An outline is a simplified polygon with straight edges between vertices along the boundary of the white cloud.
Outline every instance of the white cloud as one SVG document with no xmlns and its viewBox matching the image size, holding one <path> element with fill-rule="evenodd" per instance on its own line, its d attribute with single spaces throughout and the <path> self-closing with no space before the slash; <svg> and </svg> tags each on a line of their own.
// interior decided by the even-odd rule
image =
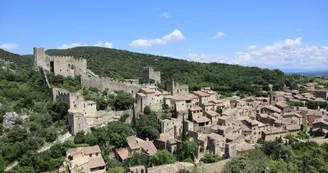
<svg viewBox="0 0 328 173">
<path fill-rule="evenodd" d="M 94 45 L 95 46 L 101 47 L 112 48 L 113 44 L 109 42 L 105 42 L 105 43 L 100 42 Z"/>
<path fill-rule="evenodd" d="M 169 34 L 167 34 L 161 38 L 149 39 L 138 39 L 131 42 L 130 45 L 132 47 L 140 48 L 142 47 L 144 48 L 149 47 L 156 44 L 159 45 L 163 45 L 173 41 L 177 41 L 185 39 L 185 38 L 181 31 L 176 29 L 177 30 L 175 30 Z"/>
<path fill-rule="evenodd" d="M 328 65 L 328 46 L 324 46 L 320 47 L 313 45 L 303 44 L 301 37 L 287 40 L 281 42 L 277 42 L 272 45 L 268 45 L 263 47 L 254 46 L 254 45 L 248 47 L 245 51 L 241 52 L 237 52 L 234 56 L 230 57 L 218 55 L 194 54 L 190 53 L 186 56 L 188 60 L 204 62 L 219 62 L 224 63 L 244 65 L 251 66 L 257 66 L 265 68 L 293 69 L 325 69 Z"/>
<path fill-rule="evenodd" d="M 169 18 L 170 16 L 168 12 L 165 12 L 161 14 L 161 17 L 165 18 Z"/>
<path fill-rule="evenodd" d="M 257 48 L 257 46 L 253 45 L 249 46 L 248 46 L 247 50 L 253 50 Z"/>
<path fill-rule="evenodd" d="M 84 46 L 89 46 L 91 45 L 77 43 L 74 43 L 70 44 L 64 44 L 57 48 L 60 49 L 67 49 L 75 47 Z M 109 42 L 104 42 L 106 43 L 100 42 L 99 42 L 96 44 L 90 46 L 104 47 L 107 48 L 112 48 L 113 46 L 113 44 Z"/>
<path fill-rule="evenodd" d="M 217 39 L 224 36 L 226 35 L 222 32 L 218 32 L 213 38 L 213 39 Z"/>
<path fill-rule="evenodd" d="M 3 44 L 0 44 L 0 48 L 6 50 L 14 50 L 18 48 L 18 45 L 16 44 L 7 43 Z"/>
</svg>

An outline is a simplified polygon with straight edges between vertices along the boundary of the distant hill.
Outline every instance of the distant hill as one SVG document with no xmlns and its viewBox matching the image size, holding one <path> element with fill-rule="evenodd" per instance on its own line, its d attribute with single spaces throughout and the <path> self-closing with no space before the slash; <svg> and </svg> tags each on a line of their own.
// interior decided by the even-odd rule
<svg viewBox="0 0 328 173">
<path fill-rule="evenodd" d="M 22 68 L 27 68 L 25 69 L 32 67 L 33 63 L 33 56 L 31 55 L 26 55 L 22 56 L 18 54 L 16 54 L 6 51 L 2 49 L 0 49 L 0 61 L 3 60 L 9 62 L 11 62 L 18 66 Z"/>
<path fill-rule="evenodd" d="M 69 49 L 50 49 L 45 52 L 49 55 L 72 56 L 77 58 L 82 57 L 88 60 L 88 67 L 97 74 L 114 78 L 139 78 L 144 68 L 150 66 L 157 70 L 161 71 L 162 82 L 169 77 L 173 77 L 177 81 L 188 84 L 192 90 L 204 86 L 209 86 L 215 90 L 225 92 L 239 91 L 249 93 L 258 93 L 262 87 L 265 90 L 269 90 L 268 83 L 274 84 L 274 90 L 282 89 L 285 83 L 288 86 L 297 84 L 301 78 L 301 77 L 297 75 L 290 76 L 285 74 L 279 70 L 262 69 L 257 67 L 247 67 L 236 65 L 232 65 L 220 63 L 205 63 L 195 62 L 167 57 L 147 54 L 137 53 L 124 50 L 113 49 L 97 47 L 77 47 Z"/>
</svg>

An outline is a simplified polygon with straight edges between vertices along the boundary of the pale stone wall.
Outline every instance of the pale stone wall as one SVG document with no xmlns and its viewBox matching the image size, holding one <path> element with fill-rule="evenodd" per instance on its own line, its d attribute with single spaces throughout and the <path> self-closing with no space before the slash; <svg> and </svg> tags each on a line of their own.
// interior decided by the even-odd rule
<svg viewBox="0 0 328 173">
<path fill-rule="evenodd" d="M 92 87 L 96 88 L 100 90 L 104 90 L 107 88 L 110 90 L 117 90 L 115 91 L 121 90 L 125 92 L 133 94 L 135 97 L 135 95 L 144 85 L 136 84 L 132 84 L 128 82 L 122 82 L 114 81 L 109 78 L 104 77 L 104 78 L 88 76 L 81 76 L 81 82 L 82 86 L 87 87 Z"/>
<path fill-rule="evenodd" d="M 171 79 L 166 81 L 166 90 L 172 93 L 170 94 L 173 95 L 180 95 L 189 94 L 189 89 L 188 85 L 181 84 L 174 82 L 174 79 Z"/>
<path fill-rule="evenodd" d="M 74 57 L 70 56 L 50 56 L 45 54 L 45 49 L 43 48 L 38 48 L 34 47 L 34 63 L 35 67 L 40 66 L 44 69 L 52 72 L 56 75 L 61 75 L 66 77 L 69 76 L 75 77 L 73 76 L 78 75 L 83 75 L 86 73 L 87 69 L 87 61 L 84 59 L 74 59 Z"/>
<path fill-rule="evenodd" d="M 149 68 L 145 68 L 143 72 L 142 83 L 146 84 L 147 82 L 148 84 L 152 83 L 156 84 L 157 83 L 161 83 L 161 75 L 159 71 L 153 71 L 155 70 L 151 67 L 147 67 Z"/>
<path fill-rule="evenodd" d="M 74 112 L 70 112 L 68 117 L 69 127 L 70 133 L 74 135 L 78 132 L 83 131 L 87 129 L 87 125 L 86 120 L 83 114 L 82 113 Z"/>
</svg>

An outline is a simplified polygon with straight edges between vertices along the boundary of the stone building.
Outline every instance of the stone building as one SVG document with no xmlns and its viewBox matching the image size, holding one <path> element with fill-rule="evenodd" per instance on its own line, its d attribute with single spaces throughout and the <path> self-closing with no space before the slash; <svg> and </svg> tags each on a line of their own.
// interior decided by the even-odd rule
<svg viewBox="0 0 328 173">
<path fill-rule="evenodd" d="M 141 83 L 146 84 L 154 84 L 161 83 L 161 75 L 160 71 L 153 71 L 155 70 L 151 67 L 148 67 L 144 69 L 142 79 L 141 78 Z"/>
<path fill-rule="evenodd" d="M 153 85 L 152 85 L 141 88 L 139 91 L 136 95 L 137 105 L 137 106 L 141 108 L 139 109 L 143 111 L 145 106 L 149 106 L 152 110 L 157 111 L 161 110 L 164 102 L 164 96 L 166 96 L 170 95 L 170 93 L 166 91 L 160 89 Z"/>
<path fill-rule="evenodd" d="M 173 78 L 166 80 L 166 90 L 170 92 L 172 96 L 173 95 L 178 95 L 189 94 L 189 89 L 188 85 L 176 83 Z"/>
<path fill-rule="evenodd" d="M 69 76 L 73 77 L 77 75 L 81 75 L 86 74 L 87 70 L 87 63 L 86 59 L 76 59 L 72 56 L 50 56 L 46 54 L 45 55 L 45 50 L 44 48 L 40 48 L 34 47 L 34 63 L 35 67 L 41 66 L 43 68 L 48 71 L 52 72 L 56 75 L 61 75 L 65 77 Z"/>
<path fill-rule="evenodd" d="M 68 168 L 68 172 L 75 173 L 81 172 L 88 173 L 106 173 L 106 165 L 102 157 L 101 152 L 101 151 L 98 145 L 94 146 L 93 146 L 81 148 L 74 148 L 68 149 L 66 155 L 65 160 L 61 167 L 59 168 L 58 172 L 61 173 L 66 173 Z"/>
</svg>

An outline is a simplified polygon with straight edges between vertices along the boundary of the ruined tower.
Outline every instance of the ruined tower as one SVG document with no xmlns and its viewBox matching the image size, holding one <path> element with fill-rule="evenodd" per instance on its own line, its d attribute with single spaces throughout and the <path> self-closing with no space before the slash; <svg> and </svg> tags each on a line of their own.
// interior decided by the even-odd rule
<svg viewBox="0 0 328 173">
<path fill-rule="evenodd" d="M 171 79 L 167 79 L 166 82 L 166 90 L 170 92 L 172 96 L 173 95 L 180 95 L 187 94 L 189 93 L 189 89 L 188 85 L 176 83 L 172 77 Z"/>
<path fill-rule="evenodd" d="M 144 69 L 142 79 L 142 83 L 147 84 L 145 83 L 150 84 L 156 84 L 161 82 L 161 78 L 160 71 L 153 71 L 155 70 L 151 67 L 148 67 Z"/>
</svg>

